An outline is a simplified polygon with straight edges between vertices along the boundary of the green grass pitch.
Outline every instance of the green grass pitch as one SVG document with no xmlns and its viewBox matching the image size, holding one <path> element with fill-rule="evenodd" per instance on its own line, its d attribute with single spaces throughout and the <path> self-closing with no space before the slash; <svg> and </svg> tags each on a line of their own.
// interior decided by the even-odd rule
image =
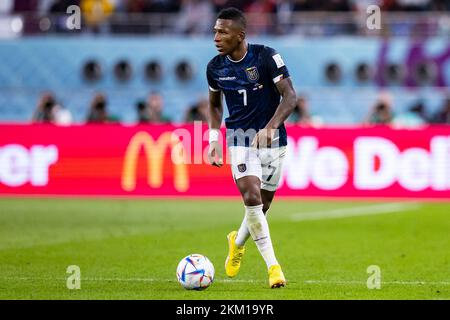
<svg viewBox="0 0 450 320">
<path fill-rule="evenodd" d="M 1 198 L 0 203 L 0 299 L 260 299 L 450 299 L 450 203 L 398 203 L 374 202 L 313 201 L 275 199 L 269 215 L 269 224 L 276 253 L 288 281 L 287 288 L 269 289 L 265 265 L 252 241 L 248 242 L 240 274 L 234 279 L 228 279 L 224 273 L 224 262 L 227 250 L 226 234 L 239 227 L 243 214 L 243 206 L 239 200 L 211 200 L 33 199 L 15 199 Z M 179 260 L 189 253 L 200 253 L 209 257 L 216 269 L 215 282 L 206 291 L 187 291 L 178 284 L 175 273 Z M 68 265 L 78 265 L 81 270 L 81 290 L 69 290 L 66 286 Z M 371 265 L 378 265 L 381 271 L 381 289 L 368 289 L 367 280 L 370 275 L 366 269 Z M 365 214 L 360 216 L 347 216 L 359 213 Z M 390 206 L 396 209 L 388 213 Z"/>
</svg>

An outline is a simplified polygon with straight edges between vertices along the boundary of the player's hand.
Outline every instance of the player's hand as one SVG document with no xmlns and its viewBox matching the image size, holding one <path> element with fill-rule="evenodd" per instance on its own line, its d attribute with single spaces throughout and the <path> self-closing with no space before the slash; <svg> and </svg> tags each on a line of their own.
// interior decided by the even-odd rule
<svg viewBox="0 0 450 320">
<path fill-rule="evenodd" d="M 208 153 L 208 159 L 210 163 L 211 164 L 220 168 L 223 164 L 223 159 L 222 146 L 218 141 L 214 141 L 210 143 Z"/>
<path fill-rule="evenodd" d="M 271 146 L 276 130 L 274 129 L 263 128 L 256 134 L 252 142 L 252 146 L 258 148 L 263 148 Z"/>
</svg>

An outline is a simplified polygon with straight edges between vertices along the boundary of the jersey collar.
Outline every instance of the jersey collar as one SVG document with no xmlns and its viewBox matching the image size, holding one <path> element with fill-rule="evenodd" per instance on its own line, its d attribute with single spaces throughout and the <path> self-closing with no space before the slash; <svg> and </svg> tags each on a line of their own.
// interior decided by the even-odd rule
<svg viewBox="0 0 450 320">
<path fill-rule="evenodd" d="M 231 58 L 229 55 L 225 56 L 229 59 L 228 60 L 234 63 L 238 63 L 244 60 L 248 53 L 249 52 L 250 44 L 247 44 L 247 50 L 242 58 L 238 60 L 235 60 L 231 59 Z"/>
</svg>

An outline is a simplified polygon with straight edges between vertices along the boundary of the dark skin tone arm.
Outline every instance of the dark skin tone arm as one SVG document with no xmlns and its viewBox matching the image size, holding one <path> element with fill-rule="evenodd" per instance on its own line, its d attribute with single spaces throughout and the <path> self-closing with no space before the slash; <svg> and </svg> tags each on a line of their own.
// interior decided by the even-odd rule
<svg viewBox="0 0 450 320">
<path fill-rule="evenodd" d="M 276 83 L 277 89 L 282 97 L 282 99 L 275 113 L 264 129 L 260 130 L 253 141 L 253 145 L 256 146 L 260 145 L 263 146 L 270 146 L 275 133 L 275 130 L 279 128 L 294 110 L 296 105 L 296 93 L 293 87 L 292 82 L 290 78 L 286 78 Z"/>
<path fill-rule="evenodd" d="M 219 91 L 215 91 L 209 90 L 209 104 L 210 124 L 210 128 L 213 129 L 220 129 L 221 124 L 223 115 L 223 108 L 221 96 L 221 92 Z"/>
<path fill-rule="evenodd" d="M 210 129 L 215 129 L 219 130 L 221 125 L 223 114 L 222 96 L 220 91 L 215 91 L 209 90 L 209 106 L 210 126 L 209 124 Z M 216 148 L 211 149 L 208 155 L 210 159 L 210 163 L 215 166 L 220 167 L 224 164 L 223 163 L 221 148 L 222 147 L 217 144 Z M 216 156 L 219 158 L 216 160 Z"/>
<path fill-rule="evenodd" d="M 266 146 L 271 145 L 275 132 L 294 110 L 296 103 L 296 94 L 290 78 L 287 78 L 280 81 L 276 84 L 277 89 L 282 97 L 282 99 L 275 113 L 264 129 L 259 131 L 253 142 L 253 145 L 257 145 Z M 221 92 L 216 92 L 209 89 L 209 102 L 210 126 L 211 129 L 219 129 L 222 121 L 223 111 Z M 215 161 L 216 154 L 214 149 L 210 155 L 215 160 L 210 162 L 215 166 L 222 167 L 223 162 L 219 154 L 219 160 Z"/>
</svg>

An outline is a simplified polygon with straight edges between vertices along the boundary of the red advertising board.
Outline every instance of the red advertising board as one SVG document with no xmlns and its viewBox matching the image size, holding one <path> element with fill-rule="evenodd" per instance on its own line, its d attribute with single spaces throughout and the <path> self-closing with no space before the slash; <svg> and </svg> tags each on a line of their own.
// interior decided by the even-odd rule
<svg viewBox="0 0 450 320">
<path fill-rule="evenodd" d="M 207 127 L 190 125 L 178 126 L 156 125 L 125 126 L 119 125 L 85 125 L 64 127 L 49 125 L 0 125 L 0 195 L 65 195 L 88 196 L 177 196 L 185 197 L 238 196 L 229 165 L 217 168 L 204 162 L 207 149 Z M 450 127 L 442 126 L 425 128 L 418 130 L 398 130 L 385 127 L 357 128 L 305 128 L 288 126 L 288 150 L 284 162 L 282 180 L 278 193 L 284 196 L 421 198 L 450 199 Z"/>
</svg>

